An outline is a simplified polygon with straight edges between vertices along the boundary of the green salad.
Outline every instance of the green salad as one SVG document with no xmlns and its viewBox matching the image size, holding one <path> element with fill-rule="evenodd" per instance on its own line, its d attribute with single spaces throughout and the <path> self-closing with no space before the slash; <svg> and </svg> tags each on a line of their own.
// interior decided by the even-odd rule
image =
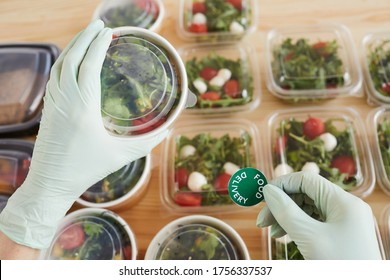
<svg viewBox="0 0 390 280">
<path fill-rule="evenodd" d="M 348 191 L 353 190 L 359 183 L 358 169 L 356 160 L 357 156 L 354 143 L 352 124 L 343 119 L 335 118 L 330 118 L 325 121 L 321 119 L 310 116 L 304 121 L 291 118 L 281 121 L 280 125 L 276 132 L 275 141 L 273 145 L 273 159 L 274 173 L 277 176 L 296 171 L 307 170 L 318 173 L 324 177 Z"/>
<path fill-rule="evenodd" d="M 228 107 L 243 105 L 252 101 L 254 88 L 253 83 L 253 79 L 249 69 L 248 61 L 244 61 L 240 59 L 233 60 L 223 57 L 213 52 L 202 58 L 195 57 L 185 63 L 190 90 L 197 95 L 197 102 L 195 108 Z"/>
<path fill-rule="evenodd" d="M 252 162 L 250 152 L 251 142 L 251 138 L 249 134 L 245 132 L 238 137 L 232 137 L 227 134 L 220 137 L 213 137 L 211 134 L 203 133 L 191 138 L 184 136 L 180 136 L 176 138 L 175 175 L 175 186 L 172 194 L 174 202 L 179 206 L 186 207 L 215 206 L 228 205 L 233 203 L 228 194 L 228 183 L 232 175 L 239 169 L 245 167 L 250 167 Z"/>
<path fill-rule="evenodd" d="M 383 165 L 388 179 L 390 178 L 390 122 L 388 118 L 384 118 L 379 124 L 378 122 L 377 129 L 378 141 L 381 154 L 382 158 Z"/>
<path fill-rule="evenodd" d="M 319 41 L 313 44 L 306 39 L 302 38 L 295 41 L 291 38 L 287 38 L 278 46 L 273 49 L 273 53 L 272 70 L 275 81 L 278 86 L 286 90 L 312 90 L 331 89 L 341 87 L 345 84 L 344 78 L 343 65 L 342 59 L 339 56 L 338 52 L 339 46 L 336 40 L 330 41 Z"/>
<path fill-rule="evenodd" d="M 368 57 L 368 61 L 369 65 L 368 66 L 371 78 L 375 88 L 380 94 L 387 97 L 390 96 L 390 55 L 389 40 L 384 40 L 381 44 L 377 46 L 369 53 Z"/>
</svg>

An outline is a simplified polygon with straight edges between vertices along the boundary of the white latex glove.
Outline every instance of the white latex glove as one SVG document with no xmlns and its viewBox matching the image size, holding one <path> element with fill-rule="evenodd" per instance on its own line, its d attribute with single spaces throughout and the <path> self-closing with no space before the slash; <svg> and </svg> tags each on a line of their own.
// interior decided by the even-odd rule
<svg viewBox="0 0 390 280">
<path fill-rule="evenodd" d="M 13 194 L 0 216 L 0 230 L 15 242 L 37 249 L 47 248 L 52 239 L 59 221 L 66 213 L 78 197 L 90 186 L 128 163 L 146 155 L 158 144 L 164 139 L 167 133 L 144 135 L 129 138 L 112 136 L 105 130 L 101 116 L 100 73 L 106 53 L 112 39 L 112 30 L 104 27 L 103 22 L 99 20 L 91 23 L 84 31 L 80 32 L 66 48 L 52 67 L 50 79 L 47 85 L 42 118 L 33 154 L 29 173 L 23 185 Z"/>
<path fill-rule="evenodd" d="M 349 193 L 317 174 L 306 172 L 299 172 L 278 177 L 264 188 L 264 194 L 267 205 L 259 213 L 257 225 L 261 227 L 274 226 L 283 228 L 297 245 L 299 250 L 305 259 L 381 259 L 381 255 L 375 229 L 375 221 L 371 208 L 361 199 Z M 314 219 L 306 214 L 288 195 L 304 193 L 311 198 L 323 217 L 323 222 Z M 280 229 L 275 231 L 280 234 Z"/>
</svg>

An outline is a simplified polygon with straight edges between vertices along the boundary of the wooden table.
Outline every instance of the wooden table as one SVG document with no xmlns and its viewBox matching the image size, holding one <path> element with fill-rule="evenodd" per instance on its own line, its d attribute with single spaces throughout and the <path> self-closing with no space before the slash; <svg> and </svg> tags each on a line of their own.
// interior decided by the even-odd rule
<svg viewBox="0 0 390 280">
<path fill-rule="evenodd" d="M 390 0 L 346 0 L 342 1 L 334 0 L 321 1 L 305 0 L 259 0 L 260 14 L 257 31 L 243 40 L 249 44 L 255 45 L 260 58 L 258 63 L 261 67 L 262 93 L 262 100 L 260 105 L 254 112 L 239 115 L 257 124 L 264 121 L 266 117 L 275 110 L 287 108 L 292 106 L 279 100 L 270 94 L 265 87 L 264 62 L 263 50 L 266 32 L 273 28 L 286 26 L 294 24 L 310 24 L 335 22 L 344 24 L 349 27 L 352 32 L 355 42 L 360 50 L 362 38 L 367 32 L 385 30 L 390 25 Z M 99 4 L 100 0 L 85 0 L 81 1 L 71 0 L 0 0 L 0 42 L 51 42 L 63 49 L 74 35 L 86 26 L 90 21 L 95 8 Z M 136 206 L 130 209 L 118 212 L 129 224 L 136 234 L 139 250 L 139 259 L 143 259 L 148 245 L 153 237 L 165 224 L 179 216 L 170 214 L 162 206 L 160 202 L 159 175 L 159 165 L 153 169 L 148 191 L 141 202 Z M 250 209 L 242 213 L 212 215 L 223 220 L 235 228 L 246 242 L 252 259 L 267 259 L 267 237 L 266 233 L 255 227 L 255 220 L 262 205 Z M 178 21 L 178 0 L 163 0 L 166 12 L 162 28 L 159 33 L 171 42 L 176 48 L 186 43 L 177 36 L 175 27 Z M 320 104 L 324 106 L 344 105 L 356 108 L 364 119 L 372 108 L 366 102 L 365 98 L 346 98 L 333 100 Z M 386 196 L 377 184 L 373 193 L 365 199 L 372 207 L 378 220 L 384 207 L 390 203 L 390 196 Z M 160 145 L 153 152 L 153 157 L 159 159 L 161 146 Z M 182 115 L 179 121 L 184 121 L 193 117 Z"/>
</svg>

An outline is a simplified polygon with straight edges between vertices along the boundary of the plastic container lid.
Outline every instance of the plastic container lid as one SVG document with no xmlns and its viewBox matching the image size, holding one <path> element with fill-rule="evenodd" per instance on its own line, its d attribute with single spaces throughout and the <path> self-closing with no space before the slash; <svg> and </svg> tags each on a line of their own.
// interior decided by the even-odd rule
<svg viewBox="0 0 390 280">
<path fill-rule="evenodd" d="M 381 223 L 382 226 L 380 231 L 381 233 L 385 255 L 385 259 L 390 260 L 390 205 L 388 204 L 383 210 L 380 217 Z"/>
<path fill-rule="evenodd" d="M 161 164 L 161 198 L 163 205 L 173 212 L 178 213 L 188 212 L 193 213 L 211 213 L 243 210 L 242 208 L 234 204 L 228 193 L 228 182 L 233 174 L 240 168 L 249 167 L 264 169 L 259 167 L 262 156 L 258 146 L 258 132 L 256 126 L 252 123 L 243 119 L 228 120 L 222 119 L 215 119 L 207 121 L 195 121 L 178 124 L 172 129 L 165 142 L 164 151 Z"/>
<path fill-rule="evenodd" d="M 373 105 L 383 105 L 390 104 L 390 38 L 390 32 L 384 32 L 380 33 L 371 33 L 366 35 L 363 40 L 363 66 L 365 77 L 365 87 L 367 92 L 368 102 Z"/>
<path fill-rule="evenodd" d="M 206 44 L 188 45 L 178 50 L 186 66 L 188 81 L 190 90 L 197 95 L 197 102 L 194 107 L 188 109 L 185 112 L 201 114 L 216 114 L 231 113 L 241 111 L 250 111 L 256 108 L 260 104 L 261 90 L 259 76 L 258 62 L 255 49 L 251 47 L 245 47 L 241 44 L 221 44 Z"/>
<path fill-rule="evenodd" d="M 51 66 L 57 57 L 59 52 L 58 48 L 53 45 L 45 44 L 5 44 L 0 46 L 0 83 L 3 85 L 0 89 L 0 134 L 4 134 L 18 132 L 25 132 L 38 124 L 42 105 L 42 101 Z"/>
<path fill-rule="evenodd" d="M 9 193 L 13 193 L 24 181 L 27 175 L 29 168 L 33 150 L 34 143 L 27 141 L 22 140 L 6 139 L 0 139 L 0 186 L 1 190 L 7 191 Z"/>
<path fill-rule="evenodd" d="M 350 31 L 344 25 L 327 24 L 321 25 L 299 26 L 276 29 L 272 30 L 268 33 L 266 47 L 266 62 L 267 86 L 271 93 L 277 97 L 285 100 L 294 101 L 326 99 L 344 96 L 362 96 L 362 75 L 356 49 L 354 45 Z"/>
<path fill-rule="evenodd" d="M 186 40 L 207 41 L 236 41 L 241 39 L 246 35 L 253 32 L 256 28 L 257 20 L 257 1 L 252 0 L 232 1 L 194 0 L 180 0 L 180 7 L 178 32 L 181 37 Z"/>
<path fill-rule="evenodd" d="M 331 108 L 315 107 L 304 107 L 277 111 L 268 117 L 268 130 L 269 140 L 268 147 L 269 160 L 272 168 L 269 179 L 282 175 L 303 170 L 316 172 L 353 194 L 360 197 L 365 197 L 371 193 L 375 184 L 375 177 L 372 158 L 365 129 L 360 116 L 354 109 L 347 107 L 335 107 Z"/>
<path fill-rule="evenodd" d="M 9 197 L 9 195 L 4 194 L 0 194 L 0 214 L 5 207 L 8 201 Z"/>
<path fill-rule="evenodd" d="M 104 21 L 105 25 L 112 28 L 123 26 L 133 26 L 150 29 L 155 32 L 161 23 L 164 13 L 164 9 L 161 0 L 118 0 L 114 1 L 106 0 L 101 3 L 97 8 L 95 12 L 94 18 L 99 18 Z"/>
<path fill-rule="evenodd" d="M 103 67 L 101 75 L 102 84 L 101 88 L 102 102 L 102 113 L 104 124 L 109 131 L 117 135 L 132 135 L 143 134 L 158 129 L 162 130 L 171 124 L 178 115 L 186 106 L 188 94 L 187 83 L 184 66 L 173 47 L 164 39 L 156 34 L 145 29 L 134 27 L 114 29 L 114 38 L 108 51 Z"/>
</svg>

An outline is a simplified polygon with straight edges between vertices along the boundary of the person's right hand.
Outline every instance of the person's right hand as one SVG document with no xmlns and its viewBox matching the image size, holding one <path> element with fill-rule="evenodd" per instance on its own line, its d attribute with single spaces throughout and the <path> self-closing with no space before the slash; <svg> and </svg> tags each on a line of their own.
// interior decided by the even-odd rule
<svg viewBox="0 0 390 280">
<path fill-rule="evenodd" d="M 273 232 L 278 236 L 284 230 L 297 245 L 299 250 L 305 259 L 382 259 L 375 229 L 375 219 L 369 205 L 359 198 L 347 192 L 319 175 L 307 172 L 299 172 L 278 177 L 264 188 L 264 194 L 267 205 L 261 211 L 258 216 L 257 225 L 261 227 L 274 226 Z M 305 213 L 289 196 L 294 194 L 306 194 L 311 198 L 323 217 L 323 222 L 314 219 Z"/>
</svg>

